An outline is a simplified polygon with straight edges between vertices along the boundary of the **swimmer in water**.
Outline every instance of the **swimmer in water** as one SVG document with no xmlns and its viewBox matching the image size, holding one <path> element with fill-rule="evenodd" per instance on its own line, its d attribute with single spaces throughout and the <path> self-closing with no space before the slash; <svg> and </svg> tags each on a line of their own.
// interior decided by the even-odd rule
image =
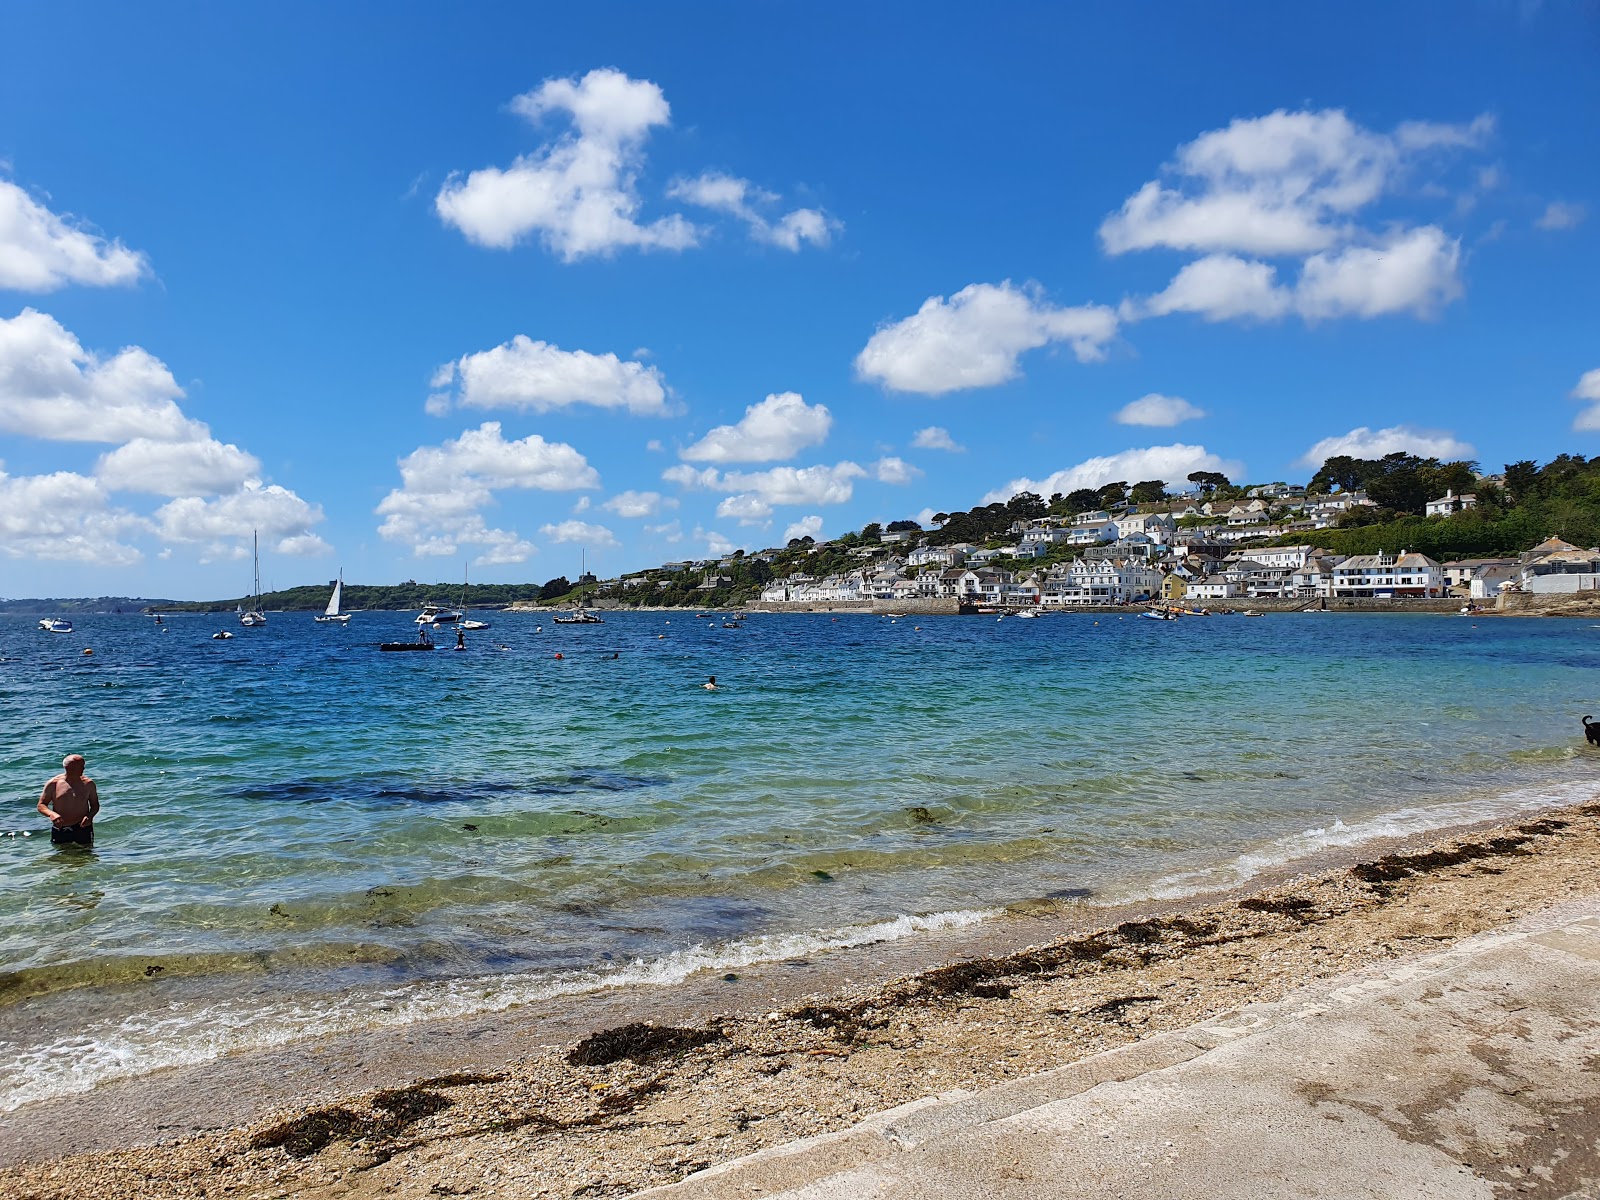
<svg viewBox="0 0 1600 1200">
<path fill-rule="evenodd" d="M 95 781 L 85 776 L 85 760 L 81 754 L 70 754 L 63 761 L 63 772 L 50 779 L 44 786 L 37 804 L 37 811 L 52 821 L 51 836 L 53 843 L 93 846 L 93 820 L 101 808 Z"/>
<path fill-rule="evenodd" d="M 704 689 L 710 691 L 719 690 L 715 675 L 712 675 L 704 685 L 702 685 Z"/>
</svg>

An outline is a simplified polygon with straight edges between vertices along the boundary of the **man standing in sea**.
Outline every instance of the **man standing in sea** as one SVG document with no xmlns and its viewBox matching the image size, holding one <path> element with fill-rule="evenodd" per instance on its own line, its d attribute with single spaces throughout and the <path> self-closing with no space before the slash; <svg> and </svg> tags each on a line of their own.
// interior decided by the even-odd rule
<svg viewBox="0 0 1600 1200">
<path fill-rule="evenodd" d="M 79 754 L 70 754 L 63 761 L 63 772 L 50 779 L 43 787 L 37 807 L 39 812 L 52 821 L 51 838 L 53 843 L 93 846 L 93 819 L 101 809 L 95 781 L 85 776 L 85 758 Z"/>
</svg>

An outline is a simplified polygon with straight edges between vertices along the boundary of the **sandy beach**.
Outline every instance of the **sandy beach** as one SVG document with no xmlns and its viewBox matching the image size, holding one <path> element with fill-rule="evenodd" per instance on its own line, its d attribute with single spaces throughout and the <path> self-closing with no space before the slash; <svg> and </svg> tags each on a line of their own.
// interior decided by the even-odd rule
<svg viewBox="0 0 1600 1200">
<path fill-rule="evenodd" d="M 1353 969 L 1430 950 L 1573 897 L 1600 893 L 1600 803 L 1582 804 L 1511 824 L 1402 843 L 1372 844 L 1252 890 L 1111 912 L 1058 901 L 1026 905 L 953 941 L 933 938 L 836 961 L 793 964 L 608 1000 L 614 1024 L 561 1022 L 557 1013 L 502 1013 L 476 1030 L 395 1032 L 344 1047 L 297 1047 L 275 1065 L 224 1060 L 13 1113 L 0 1136 L 4 1197 L 246 1197 L 621 1196 L 769 1146 L 848 1126 L 871 1112 L 954 1088 L 981 1088 L 1194 1023 Z M 172 1139 L 198 1122 L 218 1126 Z"/>
</svg>

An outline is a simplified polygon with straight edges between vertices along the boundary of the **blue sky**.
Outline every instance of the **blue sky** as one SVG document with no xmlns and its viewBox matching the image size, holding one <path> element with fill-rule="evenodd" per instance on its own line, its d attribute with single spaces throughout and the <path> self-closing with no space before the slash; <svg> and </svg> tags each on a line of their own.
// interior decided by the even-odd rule
<svg viewBox="0 0 1600 1200">
<path fill-rule="evenodd" d="M 1307 478 L 1321 455 L 1410 449 L 1485 463 L 1600 451 L 1600 70 L 1600 10 L 1594 3 L 1446 3 L 1395 6 L 936 4 L 11 6 L 0 48 L 0 595 L 229 595 L 248 584 L 250 532 L 260 529 L 267 584 L 455 579 L 533 581 L 576 572 L 581 550 L 601 574 L 971 505 L 1027 485 L 1049 490 L 1218 469 L 1256 481 Z"/>
</svg>

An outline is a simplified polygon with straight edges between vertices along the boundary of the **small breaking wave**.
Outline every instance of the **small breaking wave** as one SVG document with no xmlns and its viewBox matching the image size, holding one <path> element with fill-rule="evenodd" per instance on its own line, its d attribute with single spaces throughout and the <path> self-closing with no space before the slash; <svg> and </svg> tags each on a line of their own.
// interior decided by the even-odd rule
<svg viewBox="0 0 1600 1200">
<path fill-rule="evenodd" d="M 1140 893 L 1144 899 L 1173 899 L 1241 886 L 1262 874 L 1330 850 L 1352 847 L 1386 838 L 1408 837 L 1484 822 L 1496 822 L 1555 807 L 1564 807 L 1594 800 L 1600 792 L 1592 782 L 1547 783 L 1439 805 L 1407 807 L 1349 823 L 1336 819 L 1329 825 L 1277 838 L 1215 866 L 1161 876 Z"/>
<path fill-rule="evenodd" d="M 922 915 L 906 915 L 870 924 L 820 932 L 761 934 L 718 946 L 694 945 L 651 960 L 640 959 L 605 970 L 458 978 L 376 991 L 351 992 L 336 999 L 313 995 L 261 1005 L 253 1000 L 149 1009 L 86 1027 L 49 1043 L 16 1049 L 0 1060 L 0 1112 L 88 1090 L 111 1080 L 146 1074 L 163 1068 L 203 1063 L 233 1052 L 260 1050 L 338 1033 L 397 1027 L 435 1019 L 465 1017 L 502 1011 L 524 1003 L 627 987 L 672 985 L 703 971 L 721 971 L 898 940 L 925 933 L 962 928 L 998 915 L 998 910 L 961 910 Z"/>
</svg>

